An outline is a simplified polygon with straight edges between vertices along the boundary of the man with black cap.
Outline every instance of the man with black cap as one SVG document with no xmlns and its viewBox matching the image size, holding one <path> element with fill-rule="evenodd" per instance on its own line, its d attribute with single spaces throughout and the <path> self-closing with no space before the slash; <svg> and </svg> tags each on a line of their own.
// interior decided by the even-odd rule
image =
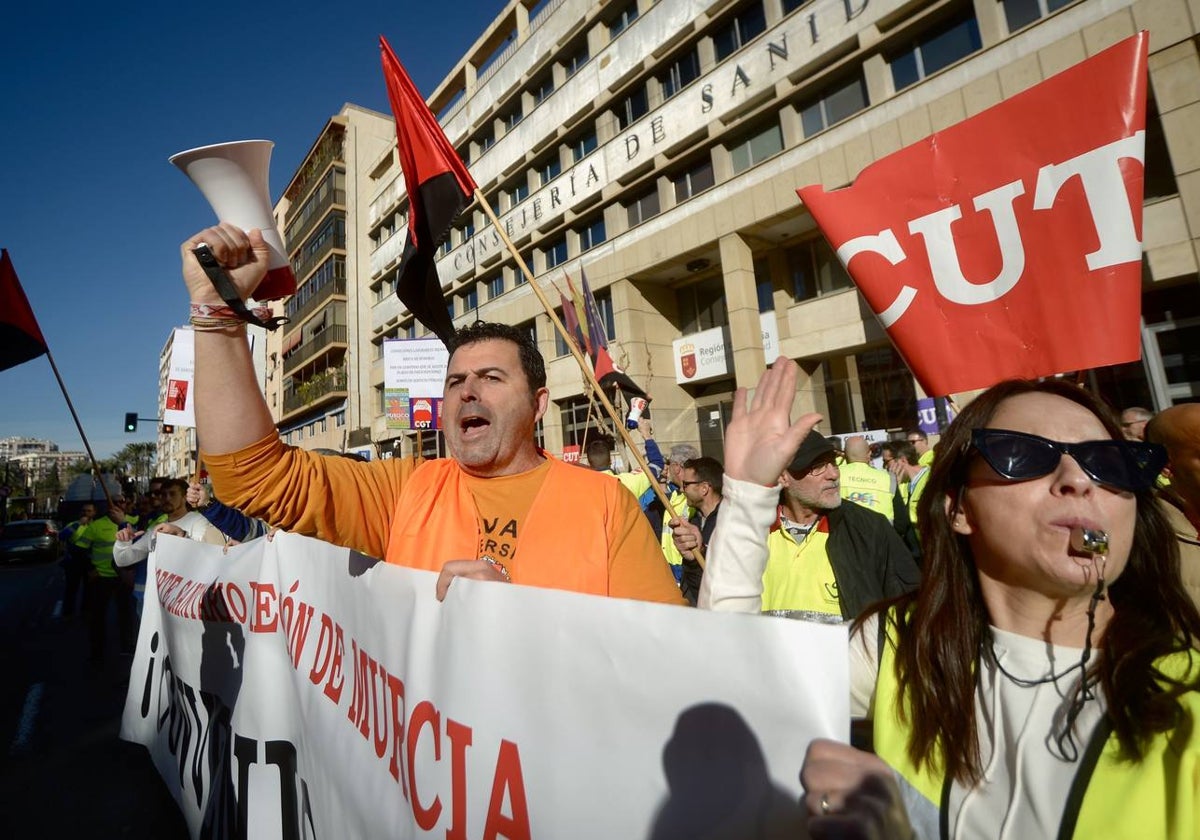
<svg viewBox="0 0 1200 840">
<path fill-rule="evenodd" d="M 856 504 L 842 504 L 836 449 L 814 430 L 806 436 L 780 480 L 781 492 L 778 518 L 767 536 L 768 560 L 763 577 L 762 610 L 784 611 L 824 622 L 854 619 L 869 604 L 916 588 L 920 572 L 912 556 L 885 516 Z"/>
</svg>

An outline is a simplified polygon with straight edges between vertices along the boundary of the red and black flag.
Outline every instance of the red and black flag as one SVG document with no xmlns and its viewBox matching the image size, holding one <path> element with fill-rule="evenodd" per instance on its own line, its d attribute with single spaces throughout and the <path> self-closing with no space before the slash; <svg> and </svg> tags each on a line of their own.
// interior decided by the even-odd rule
<svg viewBox="0 0 1200 840">
<path fill-rule="evenodd" d="M 33 312 L 18 279 L 7 251 L 3 249 L 0 253 L 0 371 L 14 367 L 48 352 L 47 345 Z"/>
<path fill-rule="evenodd" d="M 583 304 L 586 326 L 584 331 L 589 340 L 591 357 L 596 378 L 601 387 L 607 389 L 619 389 L 629 396 L 647 398 L 646 392 L 639 386 L 620 368 L 614 363 L 608 350 L 607 331 L 586 277 L 581 267 L 581 278 L 583 290 Z"/>
<path fill-rule="evenodd" d="M 436 251 L 448 235 L 453 221 L 472 200 L 477 185 L 385 39 L 380 36 L 383 71 L 396 124 L 399 155 L 409 201 L 407 238 L 401 259 L 397 290 L 398 297 L 419 321 L 447 343 L 454 330 L 435 264 Z"/>
</svg>

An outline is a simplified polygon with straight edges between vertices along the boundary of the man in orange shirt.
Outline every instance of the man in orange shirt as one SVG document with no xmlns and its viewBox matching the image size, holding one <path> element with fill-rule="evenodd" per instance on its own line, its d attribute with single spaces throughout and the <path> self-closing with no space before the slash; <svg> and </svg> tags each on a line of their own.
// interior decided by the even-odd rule
<svg viewBox="0 0 1200 840">
<path fill-rule="evenodd" d="M 283 445 L 255 379 L 243 322 L 226 309 L 191 251 L 202 243 L 208 245 L 244 299 L 263 280 L 269 254 L 260 234 L 223 223 L 197 234 L 182 245 L 183 275 L 193 303 L 197 432 L 216 491 L 227 504 L 275 525 L 407 566 L 441 572 L 438 588 L 440 598 L 455 575 L 671 603 L 683 602 L 651 530 L 633 498 L 610 478 L 553 460 L 535 445 L 534 428 L 549 404 L 542 356 L 522 332 L 503 325 L 481 323 L 456 333 L 451 343 L 441 420 L 452 459 L 429 461 L 415 468 L 401 460 L 357 463 Z"/>
</svg>

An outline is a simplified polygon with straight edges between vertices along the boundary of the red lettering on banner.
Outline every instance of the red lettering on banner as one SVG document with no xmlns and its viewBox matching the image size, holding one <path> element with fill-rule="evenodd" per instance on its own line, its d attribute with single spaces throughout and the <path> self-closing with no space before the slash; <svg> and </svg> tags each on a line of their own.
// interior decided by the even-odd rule
<svg viewBox="0 0 1200 840">
<path fill-rule="evenodd" d="M 309 677 L 311 684 L 317 685 L 330 673 L 324 689 L 325 695 L 336 704 L 339 702 L 343 684 L 341 678 L 341 659 L 344 650 L 342 628 L 333 622 L 328 614 L 323 613 L 320 620 L 320 628 Z"/>
<path fill-rule="evenodd" d="M 446 840 L 466 840 L 466 752 L 472 741 L 472 729 L 446 716 L 446 733 L 451 745 L 451 801 L 452 823 L 446 834 Z"/>
<path fill-rule="evenodd" d="M 827 193 L 818 185 L 799 189 L 800 196 L 925 391 L 939 395 L 986 387 L 1007 377 L 1038 377 L 1140 359 L 1141 237 L 1148 34 L 1142 32 L 993 107 L 867 166 L 850 187 Z"/>
<path fill-rule="evenodd" d="M 422 701 L 415 706 L 409 722 L 407 737 L 407 759 L 409 767 L 409 782 L 411 807 L 418 826 L 425 831 L 431 831 L 437 823 L 442 809 L 440 797 L 435 795 L 432 805 L 427 808 L 422 805 L 418 795 L 416 773 L 414 764 L 417 745 L 422 727 L 429 725 L 433 733 L 434 761 L 441 761 L 440 714 L 430 701 Z"/>
<path fill-rule="evenodd" d="M 250 580 L 249 585 L 251 589 L 254 606 L 254 615 L 250 627 L 251 632 L 274 632 L 278 625 L 278 614 L 276 610 L 277 594 L 273 583 L 261 583 Z"/>
<path fill-rule="evenodd" d="M 353 679 L 353 691 L 348 716 L 351 723 L 356 726 L 364 739 L 369 738 L 370 724 L 368 714 L 371 687 L 370 683 L 377 666 L 374 660 L 369 657 L 365 650 L 358 648 L 356 641 L 351 639 L 351 658 L 354 666 Z"/>
<path fill-rule="evenodd" d="M 530 840 L 531 834 L 527 804 L 518 748 L 514 742 L 502 739 L 497 761 L 484 831 L 484 840 L 491 840 L 501 836 L 514 840 Z M 511 812 L 508 816 L 501 813 L 507 793 Z"/>
<path fill-rule="evenodd" d="M 391 713 L 390 724 L 392 728 L 392 748 L 389 766 L 389 771 L 395 780 L 399 783 L 406 801 L 409 796 L 407 777 L 403 757 L 403 751 L 405 727 L 405 692 L 404 683 L 392 674 L 387 679 Z"/>
<path fill-rule="evenodd" d="M 387 707 L 388 675 L 382 664 L 378 664 L 378 679 L 375 678 L 376 670 L 372 669 L 371 691 L 370 695 L 372 710 L 373 739 L 376 756 L 381 759 L 387 751 L 388 739 L 388 716 Z"/>
</svg>

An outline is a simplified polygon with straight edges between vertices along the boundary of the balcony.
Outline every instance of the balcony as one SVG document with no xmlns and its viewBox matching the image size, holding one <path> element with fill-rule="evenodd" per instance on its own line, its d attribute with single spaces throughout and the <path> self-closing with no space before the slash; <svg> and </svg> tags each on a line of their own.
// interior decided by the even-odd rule
<svg viewBox="0 0 1200 840">
<path fill-rule="evenodd" d="M 305 162 L 293 180 L 292 185 L 285 195 L 293 207 L 299 207 L 298 203 L 311 189 L 332 162 L 344 160 L 344 147 L 342 129 L 337 125 L 336 132 L 325 137 L 314 152 Z M 285 219 L 285 224 L 289 224 L 295 219 L 290 217 Z"/>
<path fill-rule="evenodd" d="M 347 389 L 347 372 L 343 366 L 320 373 L 301 383 L 293 390 L 284 394 L 283 415 L 285 417 L 299 410 L 314 406 L 327 397 L 334 396 L 344 399 Z"/>
<path fill-rule="evenodd" d="M 321 263 L 335 249 L 345 250 L 346 238 L 344 228 L 329 236 L 311 253 L 292 262 L 295 277 L 299 280 L 303 280 L 312 269 Z"/>
<path fill-rule="evenodd" d="M 324 196 L 314 203 L 303 208 L 303 216 L 290 224 L 285 233 L 285 240 L 289 248 L 302 242 L 304 238 L 324 216 L 325 212 L 330 206 L 337 205 L 344 207 L 346 202 L 346 190 L 330 189 Z"/>
<path fill-rule="evenodd" d="M 297 327 L 308 317 L 323 305 L 333 295 L 346 295 L 346 280 L 344 276 L 325 283 L 302 305 L 293 313 L 287 313 L 290 320 L 290 326 Z"/>
<path fill-rule="evenodd" d="M 335 344 L 345 345 L 347 341 L 347 328 L 343 325 L 336 325 L 327 327 L 310 340 L 300 345 L 284 363 L 284 374 L 289 375 L 304 364 L 314 358 L 325 349 Z"/>
</svg>

